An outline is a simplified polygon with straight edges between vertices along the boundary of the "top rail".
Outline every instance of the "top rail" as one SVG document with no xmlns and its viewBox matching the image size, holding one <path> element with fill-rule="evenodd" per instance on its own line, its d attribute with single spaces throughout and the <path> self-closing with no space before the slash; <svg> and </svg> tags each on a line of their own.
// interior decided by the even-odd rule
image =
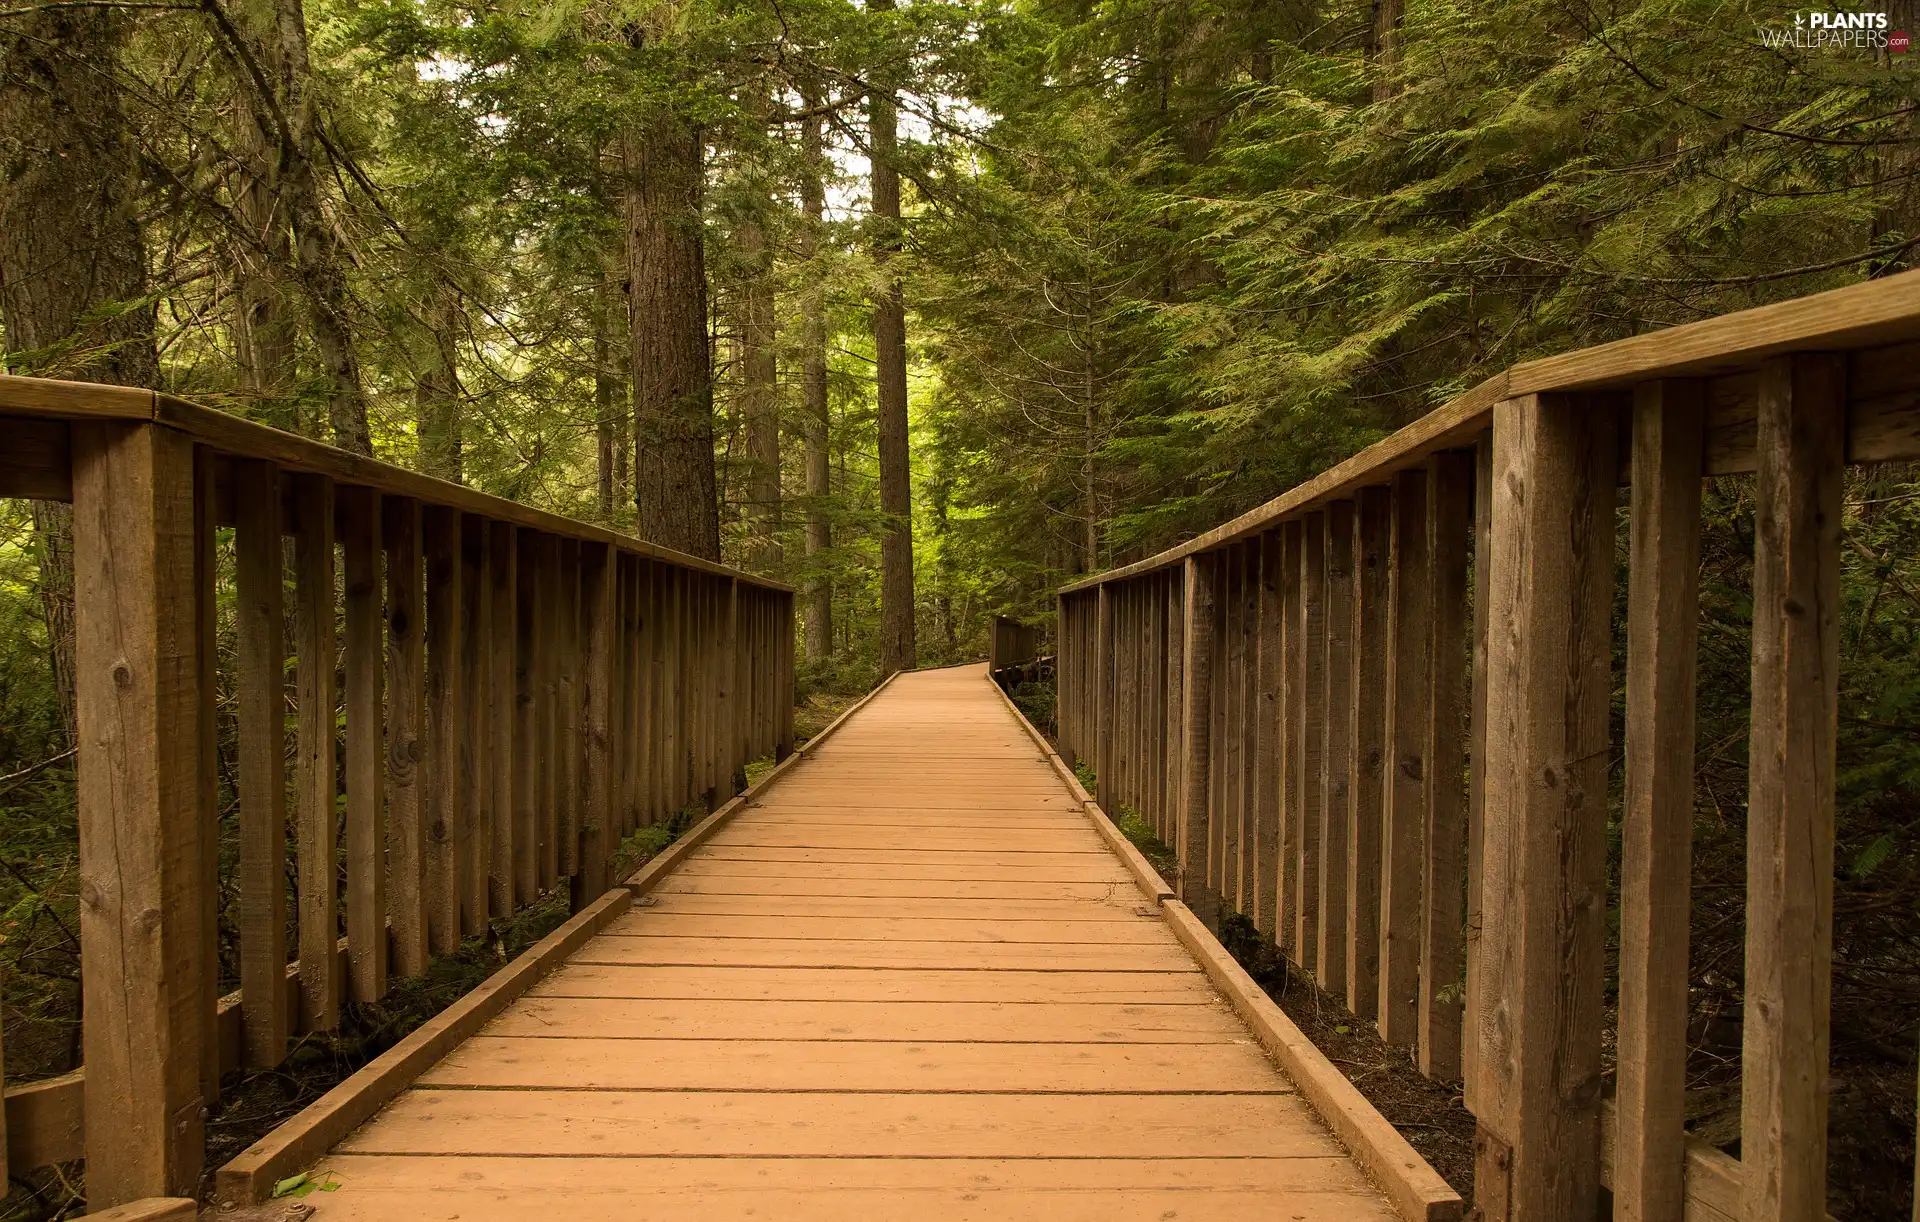
<svg viewBox="0 0 1920 1222">
<path fill-rule="evenodd" d="M 327 476 L 340 483 L 369 487 L 384 494 L 402 496 L 579 541 L 611 544 L 625 552 L 791 594 L 793 586 L 668 548 L 596 524 L 584 522 L 381 461 L 351 453 L 177 397 L 138 388 L 0 374 L 0 416 L 27 416 L 53 421 L 113 419 L 150 422 L 169 426 L 228 456 L 272 461 L 288 471 Z M 31 453 L 0 457 L 0 468 L 40 477 L 30 488 L 44 499 L 71 500 L 59 440 L 50 439 Z"/>
<path fill-rule="evenodd" d="M 1062 586 L 1062 595 L 1166 568 L 1194 555 L 1253 537 L 1280 521 L 1318 507 L 1419 464 L 1436 452 L 1460 447 L 1488 428 L 1495 403 L 1540 393 L 1616 391 L 1656 378 L 1695 377 L 1713 381 L 1707 420 L 1707 470 L 1714 475 L 1753 471 L 1758 367 L 1767 358 L 1787 352 L 1816 350 L 1852 352 L 1848 459 L 1857 462 L 1883 461 L 1913 448 L 1915 427 L 1908 411 L 1920 386 L 1920 273 L 1910 272 L 1526 362 L 1489 378 L 1416 421 L 1312 479 L 1206 533 L 1147 558 Z"/>
</svg>

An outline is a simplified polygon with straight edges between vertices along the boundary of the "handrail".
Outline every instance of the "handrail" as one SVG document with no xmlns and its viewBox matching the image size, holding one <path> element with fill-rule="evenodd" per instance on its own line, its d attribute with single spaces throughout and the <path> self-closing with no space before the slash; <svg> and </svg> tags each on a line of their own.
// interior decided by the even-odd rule
<svg viewBox="0 0 1920 1222">
<path fill-rule="evenodd" d="M 184 400 L 129 388 L 0 376 L 0 494 L 72 502 L 84 1069 L 6 1093 L 14 1171 L 85 1156 L 89 1208 L 195 1191 L 204 1159 L 203 1129 L 228 1068 L 279 1064 L 294 1033 L 335 1030 L 346 1002 L 372 1002 L 499 918 L 564 887 L 576 912 L 607 890 L 622 837 L 698 803 L 711 810 L 737 791 L 748 761 L 793 750 L 793 591 L 789 586 L 261 426 Z M 224 887 L 238 895 L 240 990 L 218 997 L 217 903 Z M 237 864 L 222 867 L 222 739 L 232 740 Z M 288 656 L 294 657 L 295 751 L 285 753 Z M 227 682 L 238 698 L 231 731 L 217 720 L 215 692 Z M 297 905 L 286 889 L 288 865 L 297 867 Z"/>
<path fill-rule="evenodd" d="M 1591 1215 L 1604 1183 L 1624 1218 L 1734 1217 L 1778 1222 L 1824 1217 L 1826 1078 L 1832 945 L 1841 483 L 1847 465 L 1920 459 L 1920 271 L 1518 365 L 1283 495 L 1181 545 L 1058 589 L 1056 686 L 1062 755 L 1092 765 L 1105 808 L 1133 807 L 1177 852 L 1182 899 L 1209 922 L 1244 915 L 1295 965 L 1439 1081 L 1458 1081 L 1477 1121 L 1475 1198 L 1488 1222 L 1550 1222 Z M 1698 577 L 1704 476 L 1756 474 L 1742 1157 L 1691 1143 L 1684 1132 Z M 1604 1003 L 1609 737 L 1614 655 L 1625 656 L 1626 709 L 1616 1096 L 1602 1101 Z M 1631 530 L 1624 652 L 1612 631 L 1620 487 Z"/>
<path fill-rule="evenodd" d="M 1710 471 L 1718 475 L 1752 470 L 1753 388 L 1737 375 L 1751 375 L 1766 358 L 1787 351 L 1879 349 L 1856 374 L 1873 389 L 1854 403 L 1867 414 L 1851 426 L 1848 453 L 1852 462 L 1891 461 L 1914 443 L 1897 396 L 1912 392 L 1919 353 L 1894 348 L 1920 339 L 1920 269 L 1524 363 L 1493 376 L 1375 444 L 1287 492 L 1195 538 L 1137 561 L 1066 584 L 1056 592 L 1068 594 L 1172 565 L 1190 556 L 1256 535 L 1282 519 L 1308 511 L 1421 462 L 1431 453 L 1468 444 L 1489 426 L 1495 403 L 1538 393 L 1621 390 L 1658 377 L 1705 377 L 1723 383 L 1712 398 L 1707 423 Z"/>
</svg>

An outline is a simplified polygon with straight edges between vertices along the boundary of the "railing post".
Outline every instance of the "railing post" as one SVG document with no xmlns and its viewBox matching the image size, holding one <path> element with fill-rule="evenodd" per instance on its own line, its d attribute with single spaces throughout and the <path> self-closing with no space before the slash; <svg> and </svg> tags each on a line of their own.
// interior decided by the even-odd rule
<svg viewBox="0 0 1920 1222">
<path fill-rule="evenodd" d="M 1483 921 L 1480 948 L 1476 1114 L 1476 1198 L 1486 1222 L 1556 1222 L 1593 1216 L 1600 1187 L 1599 1117 L 1603 987 L 1614 509 L 1617 470 L 1616 419 L 1610 400 L 1534 394 L 1495 406 L 1487 724 L 1486 805 L 1482 858 Z"/>
<path fill-rule="evenodd" d="M 203 1158 L 202 1054 L 211 1033 L 204 1023 L 201 944 L 201 837 L 213 828 L 214 811 L 203 810 L 201 712 L 203 670 L 197 573 L 193 443 L 177 432 L 147 423 L 76 421 L 72 426 L 80 886 L 88 1201 L 95 1210 L 149 1196 L 192 1194 Z"/>
<path fill-rule="evenodd" d="M 1753 1222 L 1780 1222 L 1821 1217 L 1825 1208 L 1835 833 L 1835 771 L 1839 626 L 1839 561 L 1846 410 L 1844 357 L 1818 352 L 1771 359 L 1760 368 L 1758 412 L 1747 875 L 1748 879 L 1742 1071 L 1743 1216 Z"/>
<path fill-rule="evenodd" d="M 607 891 L 611 849 L 617 845 L 609 830 L 614 815 L 613 730 L 613 700 L 617 570 L 613 548 L 603 543 L 585 543 L 580 546 L 579 560 L 584 628 L 581 641 L 582 721 L 580 738 L 581 806 L 578 821 L 578 867 L 572 879 L 571 902 L 576 913 Z"/>
<path fill-rule="evenodd" d="M 1209 840 L 1210 716 L 1215 645 L 1214 626 L 1214 572 L 1208 559 L 1189 555 L 1184 564 L 1183 645 L 1181 675 L 1183 681 L 1180 804 L 1176 847 L 1180 865 L 1180 890 L 1183 901 L 1211 926 L 1218 923 L 1217 897 L 1204 886 Z"/>
<path fill-rule="evenodd" d="M 1097 606 L 1093 656 L 1092 710 L 1093 730 L 1092 754 L 1096 773 L 1096 798 L 1103 807 L 1110 806 L 1113 799 L 1113 712 L 1112 645 L 1113 631 L 1110 589 L 1103 582 L 1097 589 Z"/>
</svg>

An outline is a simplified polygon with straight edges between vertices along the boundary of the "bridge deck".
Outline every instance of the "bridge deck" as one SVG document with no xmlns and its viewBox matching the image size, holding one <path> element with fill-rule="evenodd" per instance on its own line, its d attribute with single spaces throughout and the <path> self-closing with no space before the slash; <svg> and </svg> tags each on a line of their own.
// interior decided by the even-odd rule
<svg viewBox="0 0 1920 1222">
<path fill-rule="evenodd" d="M 1219 998 L 981 677 L 974 667 L 903 675 L 682 865 L 647 904 L 623 916 L 350 1137 L 320 1165 L 338 1188 L 306 1197 L 322 1222 L 362 1219 L 773 1219 L 938 1218 L 1374 1220 L 1394 1215 Z"/>
</svg>

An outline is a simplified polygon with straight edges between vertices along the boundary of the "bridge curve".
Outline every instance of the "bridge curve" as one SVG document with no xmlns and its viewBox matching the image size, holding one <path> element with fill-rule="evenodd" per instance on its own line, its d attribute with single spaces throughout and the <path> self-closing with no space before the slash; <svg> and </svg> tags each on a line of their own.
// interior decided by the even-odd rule
<svg viewBox="0 0 1920 1222">
<path fill-rule="evenodd" d="M 313 1166 L 328 1194 L 308 1196 L 325 1219 L 518 1219 L 549 1211 L 575 1222 L 601 1218 L 1283 1218 L 1364 1222 L 1396 1215 L 1261 1049 L 1083 813 L 1080 802 L 976 667 L 903 674 L 760 792 L 661 881 Z"/>
</svg>

